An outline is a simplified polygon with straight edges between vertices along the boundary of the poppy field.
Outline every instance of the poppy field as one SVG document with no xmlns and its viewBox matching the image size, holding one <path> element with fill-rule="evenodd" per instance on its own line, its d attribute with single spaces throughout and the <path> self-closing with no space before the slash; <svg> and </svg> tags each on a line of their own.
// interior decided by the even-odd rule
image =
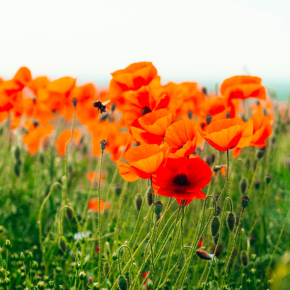
<svg viewBox="0 0 290 290">
<path fill-rule="evenodd" d="M 0 79 L 0 277 L 0 289 L 121 289 L 164 289 L 288 289 L 290 274 L 289 212 L 290 168 L 289 103 L 277 101 L 274 93 L 266 88 L 258 76 L 238 75 L 227 78 L 212 92 L 197 82 L 164 83 L 155 66 L 149 62 L 139 62 L 113 72 L 108 88 L 100 89 L 93 83 L 79 84 L 77 79 L 67 76 L 55 80 L 45 76 L 36 76 L 26 67 L 21 67 L 11 79 Z"/>
</svg>

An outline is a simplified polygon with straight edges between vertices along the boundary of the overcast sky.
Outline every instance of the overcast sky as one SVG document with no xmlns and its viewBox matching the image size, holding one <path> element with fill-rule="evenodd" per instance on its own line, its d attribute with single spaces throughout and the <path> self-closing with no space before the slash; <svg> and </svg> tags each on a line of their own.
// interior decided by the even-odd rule
<svg viewBox="0 0 290 290">
<path fill-rule="evenodd" d="M 0 76 L 11 77 L 20 66 L 26 66 L 30 68 L 34 76 L 46 74 L 52 78 L 68 75 L 78 77 L 82 80 L 94 80 L 102 83 L 110 80 L 110 73 L 126 66 L 133 62 L 152 61 L 164 79 L 181 80 L 220 80 L 226 77 L 247 72 L 253 75 L 257 75 L 267 80 L 290 82 L 290 1 L 284 0 L 267 1 L 263 0 L 255 0 L 243 1 L 239 0 L 161 1 L 156 0 L 136 1 L 118 0 L 114 1 L 104 0 L 100 1 L 96 0 L 7 0 L 1 2 L 0 33 Z"/>
</svg>

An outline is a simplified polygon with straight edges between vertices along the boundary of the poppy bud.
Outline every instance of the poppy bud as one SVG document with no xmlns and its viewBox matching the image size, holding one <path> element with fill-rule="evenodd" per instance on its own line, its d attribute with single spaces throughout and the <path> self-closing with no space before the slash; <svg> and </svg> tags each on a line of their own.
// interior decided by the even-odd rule
<svg viewBox="0 0 290 290">
<path fill-rule="evenodd" d="M 81 243 L 84 244 L 85 244 L 85 237 L 83 235 L 81 238 Z"/>
<path fill-rule="evenodd" d="M 7 239 L 5 243 L 5 247 L 8 249 L 10 249 L 12 246 L 10 240 Z"/>
<path fill-rule="evenodd" d="M 111 112 L 114 112 L 116 108 L 116 104 L 114 103 L 112 103 L 110 108 Z"/>
<path fill-rule="evenodd" d="M 269 184 L 270 182 L 272 177 L 271 174 L 267 174 L 265 177 L 266 184 Z"/>
<path fill-rule="evenodd" d="M 128 284 L 126 279 L 123 275 L 119 275 L 118 280 L 118 285 L 120 290 L 127 290 L 128 288 Z"/>
<path fill-rule="evenodd" d="M 96 283 L 93 283 L 93 290 L 97 290 L 100 289 L 100 285 L 97 281 Z"/>
<path fill-rule="evenodd" d="M 141 210 L 142 202 L 143 202 L 142 197 L 140 193 L 138 193 L 135 197 L 135 206 L 137 211 L 139 212 Z"/>
<path fill-rule="evenodd" d="M 240 181 L 239 187 L 240 191 L 240 192 L 243 196 L 244 194 L 247 189 L 247 180 L 246 178 L 242 178 Z"/>
<path fill-rule="evenodd" d="M 260 182 L 261 181 L 257 180 L 255 182 L 254 180 L 254 185 L 257 190 L 260 188 Z"/>
<path fill-rule="evenodd" d="M 229 119 L 230 117 L 230 112 L 226 112 L 226 118 Z"/>
<path fill-rule="evenodd" d="M 59 249 L 63 252 L 61 253 L 65 253 L 66 249 L 66 242 L 60 238 L 58 242 Z"/>
<path fill-rule="evenodd" d="M 211 123 L 212 117 L 209 113 L 208 115 L 207 113 L 206 120 L 207 125 L 209 125 Z"/>
<path fill-rule="evenodd" d="M 14 154 L 16 160 L 19 160 L 20 158 L 21 153 L 19 148 L 18 145 L 15 149 Z"/>
<path fill-rule="evenodd" d="M 68 220 L 72 220 L 73 218 L 73 212 L 70 208 L 66 208 L 66 216 Z"/>
<path fill-rule="evenodd" d="M 153 201 L 153 194 L 152 189 L 150 186 L 147 190 L 146 196 L 147 198 L 147 203 L 150 207 L 152 205 Z"/>
<path fill-rule="evenodd" d="M 214 195 L 214 199 L 217 201 L 219 197 L 218 195 Z"/>
<path fill-rule="evenodd" d="M 117 251 L 115 251 L 112 256 L 112 258 L 115 262 L 117 260 L 118 256 L 118 255 Z"/>
<path fill-rule="evenodd" d="M 220 221 L 218 217 L 216 216 L 214 216 L 211 223 L 211 230 L 212 236 L 216 236 L 217 232 L 218 233 L 220 226 Z"/>
<path fill-rule="evenodd" d="M 248 196 L 244 196 L 241 200 L 242 200 L 242 207 L 245 208 L 248 206 L 250 200 Z"/>
<path fill-rule="evenodd" d="M 248 256 L 247 252 L 243 250 L 240 255 L 241 261 L 244 266 L 247 266 L 248 264 Z"/>
<path fill-rule="evenodd" d="M 83 271 L 82 270 L 79 274 L 79 276 L 80 280 L 84 280 L 86 277 L 86 273 Z"/>
<path fill-rule="evenodd" d="M 227 221 L 226 219 L 228 229 L 232 232 L 234 230 L 235 224 L 235 214 L 233 212 L 229 212 L 228 216 L 227 217 Z"/>
<path fill-rule="evenodd" d="M 81 244 L 79 240 L 77 240 L 75 244 L 77 248 L 79 248 Z"/>
<path fill-rule="evenodd" d="M 107 144 L 106 140 L 103 139 L 100 143 L 100 145 L 102 152 L 105 150 Z"/>
<path fill-rule="evenodd" d="M 147 284 L 147 286 L 149 290 L 153 289 L 153 284 L 152 280 L 149 280 Z"/>
<path fill-rule="evenodd" d="M 212 260 L 212 258 L 206 251 L 200 250 L 196 250 L 196 253 L 199 258 L 206 260 Z"/>
<path fill-rule="evenodd" d="M 221 211 L 220 205 L 219 207 L 217 204 L 216 209 L 216 213 L 218 217 Z"/>
<path fill-rule="evenodd" d="M 120 195 L 122 191 L 122 187 L 118 184 L 116 184 L 115 187 L 115 193 L 118 197 Z"/>
<path fill-rule="evenodd" d="M 189 119 L 192 119 L 193 115 L 191 110 L 188 110 L 187 114 Z"/>
<path fill-rule="evenodd" d="M 78 100 L 75 98 L 73 98 L 72 101 L 74 107 L 78 106 L 77 105 Z"/>
<path fill-rule="evenodd" d="M 32 261 L 33 257 L 33 254 L 30 250 L 27 255 L 27 259 L 30 261 Z"/>
<path fill-rule="evenodd" d="M 264 156 L 265 150 L 265 148 L 258 148 L 257 153 L 257 158 L 260 159 Z"/>
<path fill-rule="evenodd" d="M 154 205 L 154 211 L 156 215 L 159 215 L 161 213 L 163 205 L 161 202 L 162 201 L 157 201 Z"/>
</svg>

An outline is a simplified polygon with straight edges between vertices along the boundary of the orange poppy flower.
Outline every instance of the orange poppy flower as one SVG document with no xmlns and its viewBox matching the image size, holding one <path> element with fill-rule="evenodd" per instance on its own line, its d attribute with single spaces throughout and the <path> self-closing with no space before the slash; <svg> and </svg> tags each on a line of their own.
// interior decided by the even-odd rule
<svg viewBox="0 0 290 290">
<path fill-rule="evenodd" d="M 134 63 L 130 65 L 124 69 L 118 70 L 111 74 L 113 78 L 112 79 L 109 86 L 110 95 L 113 100 L 118 97 L 120 97 L 123 92 L 140 89 L 143 86 L 147 86 L 157 75 L 157 70 L 151 62 L 142 62 L 138 63 Z"/>
<path fill-rule="evenodd" d="M 97 212 L 99 211 L 99 199 L 97 198 L 92 198 L 89 202 L 88 208 L 91 210 L 93 210 Z M 105 202 L 102 200 L 100 200 L 100 212 L 102 212 L 106 209 L 108 209 L 112 206 L 111 205 L 109 202 Z"/>
<path fill-rule="evenodd" d="M 221 86 L 220 91 L 223 96 L 230 99 L 237 99 L 235 98 L 242 99 L 255 98 L 261 100 L 265 100 L 266 98 L 266 91 L 265 87 L 261 84 L 261 78 L 252 76 L 240 75 L 242 76 L 236 76 L 229 78 L 225 80 L 224 81 Z"/>
<path fill-rule="evenodd" d="M 157 172 L 153 176 L 153 186 L 155 193 L 165 196 L 172 197 L 176 198 L 178 203 L 180 204 L 182 200 L 186 200 L 186 204 L 190 203 L 194 199 L 205 199 L 206 195 L 200 190 L 204 187 L 210 182 L 212 174 L 211 170 L 207 163 L 203 160 L 199 158 L 194 158 L 190 159 L 184 158 L 180 158 L 178 159 L 167 159 L 167 163 L 160 167 Z"/>
<path fill-rule="evenodd" d="M 219 151 L 226 151 L 233 148 L 238 147 L 243 147 L 247 146 L 250 142 L 252 137 L 253 131 L 253 123 L 251 119 L 247 122 L 243 122 L 241 118 L 237 117 L 232 119 L 224 119 L 212 122 L 206 127 L 206 132 L 198 128 L 199 132 L 203 137 L 211 146 Z"/>
<path fill-rule="evenodd" d="M 87 176 L 89 180 L 91 185 L 92 185 L 94 180 L 96 176 L 96 173 L 93 171 L 92 171 L 88 173 Z"/>
<path fill-rule="evenodd" d="M 30 70 L 26 67 L 21 67 L 17 72 L 13 78 L 13 82 L 14 81 L 18 84 L 22 86 L 22 88 L 27 85 L 28 85 L 32 78 Z"/>
<path fill-rule="evenodd" d="M 41 142 L 42 139 L 46 136 L 50 134 L 53 130 L 53 126 L 49 125 L 48 125 L 41 127 L 42 126 L 38 126 L 27 133 L 23 135 L 23 143 L 28 146 L 28 151 L 29 151 L 31 155 L 35 154 L 39 149 Z"/>
<path fill-rule="evenodd" d="M 133 136 L 138 142 L 143 142 L 147 144 L 155 144 L 159 145 L 162 143 L 165 132 L 168 127 L 174 122 L 175 114 L 165 109 L 161 109 L 159 110 L 145 114 L 144 116 L 139 118 L 138 120 L 134 122 L 130 128 Z"/>
<path fill-rule="evenodd" d="M 271 136 L 273 130 L 270 121 L 270 117 L 266 116 L 264 116 L 259 110 L 258 112 L 254 114 L 253 118 L 249 119 L 253 121 L 253 134 L 250 142 L 247 146 L 259 147 L 262 148 L 266 146 L 268 144 L 264 141 L 267 139 Z M 234 158 L 238 157 L 243 147 L 237 147 L 233 149 L 233 156 Z"/>
<path fill-rule="evenodd" d="M 60 134 L 55 143 L 56 149 L 57 147 L 58 154 L 62 157 L 64 156 L 66 152 L 66 148 L 68 143 L 71 138 L 72 134 L 70 129 L 66 129 Z M 76 145 L 78 145 L 80 141 L 82 134 L 82 133 L 81 129 L 74 129 L 73 138 L 74 139 L 70 142 L 74 141 Z"/>
<path fill-rule="evenodd" d="M 120 175 L 127 181 L 131 182 L 135 181 L 140 178 L 147 179 L 151 177 L 153 173 L 155 173 L 163 161 L 164 157 L 164 154 L 160 147 L 156 145 L 149 145 L 145 144 L 130 149 L 125 153 L 125 158 L 129 164 L 123 162 L 117 161 L 117 164 Z"/>
<path fill-rule="evenodd" d="M 196 129 L 196 122 L 187 118 L 177 122 L 168 127 L 165 134 L 165 139 L 169 146 L 171 147 L 166 157 L 172 158 L 176 158 L 187 157 L 195 151 L 197 140 L 198 135 Z"/>
</svg>

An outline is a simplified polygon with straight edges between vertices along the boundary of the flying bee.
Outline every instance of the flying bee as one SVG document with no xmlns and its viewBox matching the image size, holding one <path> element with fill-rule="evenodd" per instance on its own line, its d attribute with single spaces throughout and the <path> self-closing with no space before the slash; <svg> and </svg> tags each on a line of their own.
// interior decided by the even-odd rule
<svg viewBox="0 0 290 290">
<path fill-rule="evenodd" d="M 97 108 L 99 109 L 97 110 L 99 110 L 101 114 L 107 111 L 106 103 L 107 105 L 110 101 L 111 100 L 104 102 L 102 103 L 101 101 L 97 101 L 93 102 L 93 106 Z"/>
</svg>

